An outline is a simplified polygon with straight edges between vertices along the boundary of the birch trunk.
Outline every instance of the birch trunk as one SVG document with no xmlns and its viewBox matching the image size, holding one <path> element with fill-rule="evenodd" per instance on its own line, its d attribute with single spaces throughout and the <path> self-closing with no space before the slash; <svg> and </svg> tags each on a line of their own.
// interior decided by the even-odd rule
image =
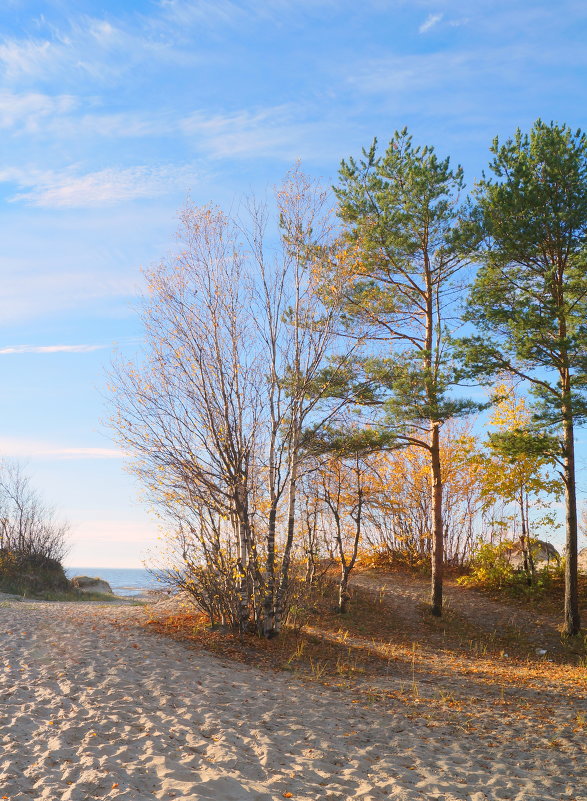
<svg viewBox="0 0 587 801">
<path fill-rule="evenodd" d="M 286 595 L 289 588 L 291 557 L 295 531 L 295 510 L 299 464 L 299 432 L 297 418 L 294 423 L 296 427 L 292 437 L 288 491 L 287 531 L 276 601 L 276 610 L 274 626 L 270 636 L 276 635 L 280 632 L 283 621 L 286 602 Z"/>
</svg>

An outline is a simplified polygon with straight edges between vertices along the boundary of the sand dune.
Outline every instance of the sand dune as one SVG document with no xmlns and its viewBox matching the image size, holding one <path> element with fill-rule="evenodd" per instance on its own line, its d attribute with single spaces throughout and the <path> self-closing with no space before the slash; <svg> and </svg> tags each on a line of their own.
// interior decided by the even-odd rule
<svg viewBox="0 0 587 801">
<path fill-rule="evenodd" d="M 319 799 L 477 801 L 496 799 L 551 801 L 587 799 L 583 732 L 565 735 L 555 747 L 528 731 L 524 720 L 504 721 L 501 730 L 473 735 L 454 725 L 434 725 L 411 717 L 399 703 L 386 709 L 353 703 L 346 693 L 224 661 L 155 635 L 139 625 L 146 612 L 140 607 L 5 601 L 0 603 L 0 795 L 13 801 L 111 799 L 146 801 L 153 799 L 214 799 L 218 801 L 277 801 L 287 796 L 302 801 Z"/>
</svg>

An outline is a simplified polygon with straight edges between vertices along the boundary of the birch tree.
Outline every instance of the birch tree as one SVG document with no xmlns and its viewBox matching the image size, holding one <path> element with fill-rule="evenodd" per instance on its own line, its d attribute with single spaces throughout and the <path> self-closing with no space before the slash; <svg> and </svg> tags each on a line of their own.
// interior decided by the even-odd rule
<svg viewBox="0 0 587 801">
<path fill-rule="evenodd" d="M 264 401 L 266 444 L 263 467 L 267 478 L 268 500 L 263 631 L 267 637 L 279 632 L 285 611 L 296 525 L 296 506 L 301 465 L 305 454 L 302 444 L 304 426 L 311 425 L 318 431 L 333 413 L 332 409 L 321 410 L 321 404 L 338 372 L 335 368 L 327 381 L 317 384 L 329 356 L 333 353 L 338 303 L 324 305 L 319 299 L 317 262 L 334 247 L 336 240 L 328 194 L 298 168 L 293 168 L 276 193 L 280 238 L 277 254 L 266 246 L 266 210 L 253 204 L 247 238 L 256 265 L 258 310 L 255 321 L 263 362 L 267 367 Z M 280 561 L 276 557 L 277 529 L 281 506 L 285 534 Z M 338 290 L 332 286 L 332 299 Z"/>
<path fill-rule="evenodd" d="M 122 445 L 134 456 L 133 469 L 147 489 L 150 498 L 169 516 L 191 530 L 200 530 L 200 511 L 205 508 L 229 522 L 233 536 L 235 571 L 241 603 L 238 619 L 234 622 L 242 629 L 246 628 L 257 569 L 252 520 L 257 440 L 261 423 L 261 369 L 251 330 L 252 290 L 244 274 L 245 260 L 234 225 L 218 209 L 188 207 L 181 216 L 182 252 L 173 260 L 161 264 L 147 273 L 148 289 L 141 311 L 145 335 L 144 359 L 139 364 L 118 362 L 114 370 L 116 416 L 113 421 Z"/>
<path fill-rule="evenodd" d="M 148 291 L 141 310 L 145 333 L 143 357 L 135 363 L 118 362 L 113 371 L 115 415 L 113 424 L 123 446 L 133 457 L 133 468 L 171 528 L 182 563 L 181 585 L 191 590 L 198 603 L 244 631 L 253 626 L 263 636 L 277 635 L 286 615 L 296 517 L 297 487 L 301 458 L 301 429 L 310 418 L 315 426 L 322 391 L 316 391 L 315 380 L 332 345 L 336 305 L 324 308 L 314 290 L 313 266 L 317 251 L 327 248 L 331 234 L 326 196 L 316 184 L 294 169 L 276 196 L 279 224 L 267 234 L 267 209 L 252 202 L 242 216 L 230 218 L 218 209 L 188 207 L 182 215 L 181 254 L 148 272 Z M 219 605 L 213 593 L 226 592 L 227 602 Z"/>
</svg>

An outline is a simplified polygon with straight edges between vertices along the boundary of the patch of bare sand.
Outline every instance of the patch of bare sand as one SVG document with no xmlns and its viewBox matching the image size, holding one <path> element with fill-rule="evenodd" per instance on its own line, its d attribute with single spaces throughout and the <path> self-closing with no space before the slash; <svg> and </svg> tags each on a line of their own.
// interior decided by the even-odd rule
<svg viewBox="0 0 587 801">
<path fill-rule="evenodd" d="M 215 799 L 219 801 L 276 801 L 285 797 L 306 801 L 321 799 L 476 801 L 510 799 L 514 801 L 586 801 L 584 731 L 574 724 L 577 711 L 564 700 L 552 708 L 559 735 L 553 742 L 551 719 L 543 734 L 518 715 L 493 716 L 490 730 L 473 731 L 457 719 L 420 715 L 396 698 L 379 696 L 370 705 L 362 694 L 300 682 L 291 677 L 225 661 L 143 629 L 145 610 L 139 607 L 4 601 L 0 606 L 0 789 L 10 801 L 80 801 L 91 798 L 145 801 L 152 799 Z"/>
</svg>

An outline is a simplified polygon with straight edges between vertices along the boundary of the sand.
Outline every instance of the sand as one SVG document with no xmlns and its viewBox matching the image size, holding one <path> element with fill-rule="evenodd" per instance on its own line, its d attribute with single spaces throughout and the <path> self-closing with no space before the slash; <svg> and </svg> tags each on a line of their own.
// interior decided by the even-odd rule
<svg viewBox="0 0 587 801">
<path fill-rule="evenodd" d="M 146 614 L 142 607 L 0 600 L 0 796 L 15 801 L 105 799 L 144 801 L 152 799 L 216 799 L 220 801 L 277 801 L 285 797 L 305 801 L 318 799 L 476 801 L 507 799 L 514 801 L 587 800 L 585 729 L 571 724 L 577 709 L 564 703 L 555 711 L 561 735 L 554 741 L 518 715 L 489 717 L 490 725 L 473 732 L 455 722 L 447 723 L 418 715 L 398 701 L 368 705 L 353 693 L 226 661 L 155 634 L 141 625 Z"/>
</svg>

